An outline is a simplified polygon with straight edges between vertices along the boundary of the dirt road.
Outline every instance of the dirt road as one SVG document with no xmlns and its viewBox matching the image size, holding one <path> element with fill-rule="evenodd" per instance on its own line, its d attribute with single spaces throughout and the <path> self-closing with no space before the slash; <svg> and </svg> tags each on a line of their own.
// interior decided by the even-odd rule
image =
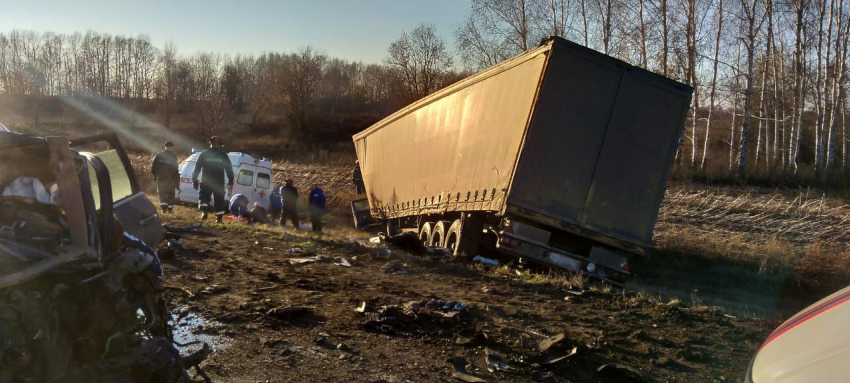
<svg viewBox="0 0 850 383">
<path fill-rule="evenodd" d="M 322 238 L 279 228 L 253 228 L 237 223 L 207 226 L 183 237 L 184 251 L 165 263 L 167 293 L 177 317 L 200 317 L 209 320 L 181 325 L 177 332 L 213 339 L 219 348 L 204 368 L 215 382 L 303 382 L 307 381 L 404 382 L 471 381 L 636 382 L 738 381 L 770 324 L 760 320 L 728 316 L 715 308 L 701 307 L 690 308 L 678 302 L 662 303 L 643 295 L 601 288 L 571 291 L 547 281 L 547 276 L 517 275 L 505 268 L 486 268 L 465 263 L 411 256 L 397 250 L 390 253 L 330 234 Z M 432 299 L 466 304 L 455 312 L 433 307 Z M 309 258 L 315 255 L 327 256 L 318 262 L 291 266 L 289 261 Z M 617 363 L 637 369 L 631 372 L 608 367 L 597 373 L 601 365 Z M 171 218 L 171 225 L 196 224 L 188 219 Z M 367 314 L 355 311 L 364 304 L 372 322 L 367 322 Z"/>
</svg>

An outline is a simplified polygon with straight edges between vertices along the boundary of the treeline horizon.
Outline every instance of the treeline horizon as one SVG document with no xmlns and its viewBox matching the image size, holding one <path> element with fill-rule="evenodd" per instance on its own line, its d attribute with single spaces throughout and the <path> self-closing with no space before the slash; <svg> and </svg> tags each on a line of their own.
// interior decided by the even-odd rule
<svg viewBox="0 0 850 383">
<path fill-rule="evenodd" d="M 60 94 L 101 95 L 113 98 L 145 100 L 152 105 L 143 112 L 168 128 L 193 133 L 283 135 L 303 143 L 345 142 L 349 136 L 402 107 L 471 73 L 537 46 L 547 36 L 560 36 L 638 66 L 693 86 L 695 91 L 676 161 L 676 174 L 701 179 L 741 179 L 762 178 L 823 180 L 845 176 L 850 170 L 850 149 L 845 124 L 850 0 L 579 0 L 473 0 L 468 18 L 453 30 L 454 52 L 433 25 L 424 24 L 405 32 L 387 48 L 387 56 L 381 64 L 366 64 L 328 56 L 308 46 L 295 52 L 240 56 L 203 52 L 181 56 L 170 43 L 157 49 L 144 37 L 131 38 L 90 32 L 67 35 L 21 31 L 0 34 L 0 94 L 34 96 Z"/>
</svg>

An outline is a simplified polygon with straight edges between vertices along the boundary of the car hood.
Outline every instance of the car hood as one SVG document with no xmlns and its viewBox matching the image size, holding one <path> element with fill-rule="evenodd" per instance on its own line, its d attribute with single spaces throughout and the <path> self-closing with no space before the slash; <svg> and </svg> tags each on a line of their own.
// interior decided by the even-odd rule
<svg viewBox="0 0 850 383">
<path fill-rule="evenodd" d="M 846 382 L 850 372 L 850 332 L 846 331 L 847 323 L 850 323 L 850 287 L 846 287 L 806 308 L 793 316 L 770 334 L 761 347 L 753 362 L 751 379 L 753 383 L 781 382 L 786 383 L 809 382 Z"/>
</svg>

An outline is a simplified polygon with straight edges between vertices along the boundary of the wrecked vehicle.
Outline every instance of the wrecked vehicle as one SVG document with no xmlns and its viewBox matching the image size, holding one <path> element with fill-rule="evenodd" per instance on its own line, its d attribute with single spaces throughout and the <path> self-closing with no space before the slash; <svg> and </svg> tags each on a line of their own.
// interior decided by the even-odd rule
<svg viewBox="0 0 850 383">
<path fill-rule="evenodd" d="M 375 220 L 386 223 L 388 234 L 415 231 L 424 245 L 448 247 L 453 253 L 477 254 L 481 245 L 514 256 L 588 274 L 616 284 L 624 282 L 628 274 L 627 255 L 648 255 L 654 226 L 690 101 L 693 88 L 560 38 L 551 38 L 539 47 L 480 72 L 413 103 L 352 137 L 369 199 L 352 202 L 356 226 L 366 228 Z"/>
<path fill-rule="evenodd" d="M 116 136 L 108 134 L 71 142 L 63 137 L 42 138 L 7 132 L 0 133 L 0 241 L 0 382 L 59 381 L 86 382 L 168 382 L 189 381 L 187 369 L 197 366 L 210 352 L 208 346 L 184 358 L 174 346 L 168 321 L 170 316 L 163 298 L 162 270 L 153 248 L 163 237 L 162 225 L 153 205 L 140 191 L 128 160 Z M 98 149 L 90 152 L 74 150 L 85 146 Z"/>
</svg>

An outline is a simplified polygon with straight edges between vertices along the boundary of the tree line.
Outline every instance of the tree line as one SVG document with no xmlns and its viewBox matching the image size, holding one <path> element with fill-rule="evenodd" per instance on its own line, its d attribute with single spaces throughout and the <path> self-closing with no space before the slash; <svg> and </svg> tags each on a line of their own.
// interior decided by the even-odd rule
<svg viewBox="0 0 850 383">
<path fill-rule="evenodd" d="M 638 66 L 694 86 L 692 105 L 677 157 L 678 165 L 698 172 L 710 167 L 738 175 L 757 173 L 779 175 L 796 174 L 802 165 L 819 177 L 847 171 L 850 152 L 845 128 L 848 48 L 850 33 L 850 2 L 845 0 L 472 0 L 472 13 L 454 32 L 461 60 L 467 68 L 476 69 L 494 64 L 514 54 L 533 48 L 542 37 L 561 36 Z"/>
<path fill-rule="evenodd" d="M 547 36 L 561 36 L 630 63 L 691 85 L 695 90 L 676 160 L 679 167 L 698 174 L 710 171 L 736 175 L 809 175 L 821 178 L 847 172 L 850 153 L 846 131 L 848 41 L 850 37 L 850 0 L 472 0 L 469 16 L 454 30 L 454 50 L 449 47 L 433 25 L 424 24 L 404 33 L 388 47 L 384 62 L 369 64 L 332 58 L 307 46 L 295 52 L 231 56 L 205 52 L 180 56 L 172 44 L 155 48 L 145 36 L 127 37 L 90 32 L 65 35 L 16 30 L 0 35 L 0 95 L 100 95 L 112 98 L 147 100 L 155 105 L 160 120 L 168 127 L 175 112 L 192 116 L 192 126 L 203 133 L 264 125 L 306 136 L 329 126 L 347 134 L 360 129 L 399 108 L 471 73 L 537 46 Z M 345 117 L 363 116 L 356 125 Z"/>
<path fill-rule="evenodd" d="M 285 128 L 301 140 L 343 125 L 356 125 L 344 128 L 346 134 L 358 131 L 404 105 L 462 77 L 452 69 L 451 55 L 432 25 L 423 25 L 403 35 L 390 46 L 385 63 L 369 64 L 330 57 L 308 46 L 291 53 L 269 53 L 231 56 L 208 52 L 180 55 L 172 43 L 156 48 L 146 36 L 126 37 L 94 32 L 63 34 L 17 30 L 0 34 L 0 95 L 27 97 L 32 102 L 53 96 L 74 97 L 104 97 L 112 99 L 142 101 L 153 105 L 158 119 L 166 128 L 176 128 L 175 116 L 181 116 L 180 125 L 189 132 L 207 135 L 238 131 L 262 125 L 275 134 Z M 38 124 L 38 111 L 35 107 L 33 121 Z"/>
</svg>

